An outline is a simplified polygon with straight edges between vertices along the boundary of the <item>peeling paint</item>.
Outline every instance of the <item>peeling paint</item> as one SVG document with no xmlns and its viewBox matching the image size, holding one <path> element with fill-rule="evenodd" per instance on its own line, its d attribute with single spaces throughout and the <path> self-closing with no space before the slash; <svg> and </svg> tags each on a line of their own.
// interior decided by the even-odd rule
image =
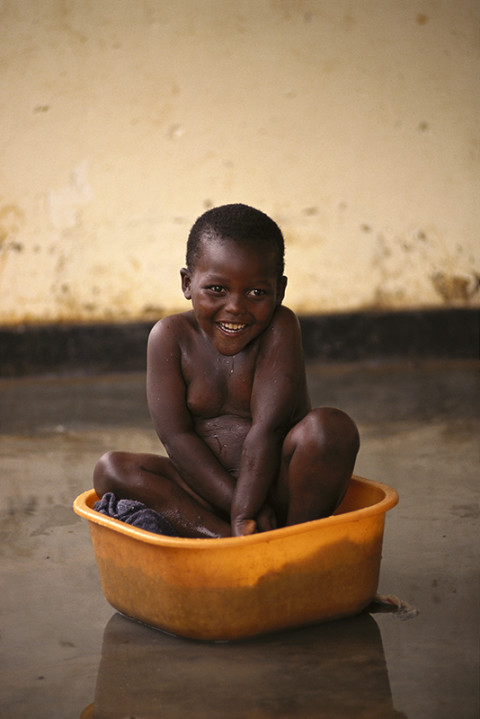
<svg viewBox="0 0 480 719">
<path fill-rule="evenodd" d="M 446 304 L 468 304 L 477 293 L 478 295 L 480 288 L 480 275 L 448 275 L 443 272 L 437 272 L 432 275 L 432 283 L 435 289 Z"/>
<path fill-rule="evenodd" d="M 93 191 L 88 181 L 88 161 L 84 160 L 76 166 L 72 172 L 69 182 L 67 185 L 57 190 L 51 190 L 47 196 L 48 209 L 50 219 L 54 228 L 58 230 L 66 230 L 71 229 L 79 225 L 80 221 L 80 212 L 82 207 L 93 199 L 94 195 Z"/>
</svg>

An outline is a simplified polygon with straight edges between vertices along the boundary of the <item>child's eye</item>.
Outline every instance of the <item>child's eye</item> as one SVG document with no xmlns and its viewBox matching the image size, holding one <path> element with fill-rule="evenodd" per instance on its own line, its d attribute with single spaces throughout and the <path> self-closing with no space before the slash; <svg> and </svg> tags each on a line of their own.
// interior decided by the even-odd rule
<svg viewBox="0 0 480 719">
<path fill-rule="evenodd" d="M 249 294 L 252 296 L 256 297 L 260 297 L 266 294 L 265 290 L 257 288 L 253 288 L 255 289 L 250 290 Z"/>
<path fill-rule="evenodd" d="M 212 285 L 208 287 L 208 290 L 217 294 L 222 293 L 224 288 L 222 286 L 218 285 Z"/>
</svg>

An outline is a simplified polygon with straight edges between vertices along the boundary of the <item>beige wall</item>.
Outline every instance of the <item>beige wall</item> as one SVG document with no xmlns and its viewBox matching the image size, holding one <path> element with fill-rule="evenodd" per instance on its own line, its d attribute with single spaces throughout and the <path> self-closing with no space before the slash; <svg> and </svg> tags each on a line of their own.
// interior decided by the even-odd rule
<svg viewBox="0 0 480 719">
<path fill-rule="evenodd" d="M 138 320 L 185 308 L 179 281 L 187 232 L 194 219 L 207 207 L 236 200 L 252 204 L 271 214 L 282 226 L 287 240 L 288 303 L 300 312 L 480 305 L 479 160 L 479 0 L 174 0 L 3 0 L 0 4 L 0 324 L 61 321 Z"/>
</svg>

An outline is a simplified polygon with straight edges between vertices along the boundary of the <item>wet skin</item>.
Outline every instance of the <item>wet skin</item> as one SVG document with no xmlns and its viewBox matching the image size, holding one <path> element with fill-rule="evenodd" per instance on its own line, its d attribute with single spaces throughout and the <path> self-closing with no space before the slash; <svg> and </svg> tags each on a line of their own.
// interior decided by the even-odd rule
<svg viewBox="0 0 480 719">
<path fill-rule="evenodd" d="M 193 271 L 181 270 L 184 297 L 192 301 L 193 310 L 163 319 L 153 329 L 148 342 L 147 397 L 153 424 L 169 458 L 117 452 L 105 455 L 95 468 L 94 483 L 99 495 L 111 490 L 119 496 L 139 499 L 164 514 L 183 536 L 217 536 L 242 535 L 329 515 L 343 496 L 352 471 L 358 446 L 358 434 L 354 423 L 341 411 L 327 408 L 310 411 L 299 325 L 295 315 L 282 304 L 287 279 L 276 275 L 274 254 L 257 251 L 231 240 L 211 238 L 202 240 L 201 253 Z"/>
</svg>

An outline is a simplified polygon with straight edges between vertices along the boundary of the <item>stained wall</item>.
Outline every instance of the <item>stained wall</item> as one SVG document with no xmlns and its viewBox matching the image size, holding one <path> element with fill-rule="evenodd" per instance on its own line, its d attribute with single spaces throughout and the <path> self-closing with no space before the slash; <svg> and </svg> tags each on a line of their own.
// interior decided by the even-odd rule
<svg viewBox="0 0 480 719">
<path fill-rule="evenodd" d="M 0 324 L 143 320 L 185 308 L 179 281 L 186 236 L 195 218 L 211 205 L 240 201 L 260 207 L 279 221 L 287 241 L 288 304 L 303 313 L 480 305 L 479 139 L 479 4 L 474 0 L 202 0 L 142 0 L 2 0 L 0 10 Z"/>
</svg>

